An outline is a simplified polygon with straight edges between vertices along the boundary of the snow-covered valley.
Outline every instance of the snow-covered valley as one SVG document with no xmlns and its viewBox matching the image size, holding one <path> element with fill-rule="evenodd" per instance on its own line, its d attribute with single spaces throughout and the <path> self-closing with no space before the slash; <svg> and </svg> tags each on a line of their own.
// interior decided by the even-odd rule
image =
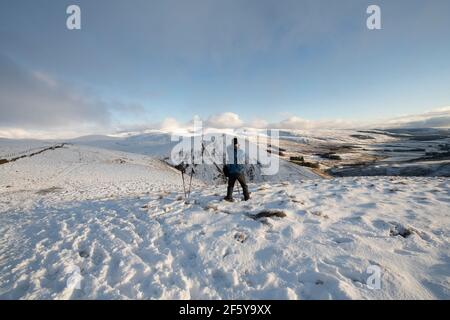
<svg viewBox="0 0 450 320">
<path fill-rule="evenodd" d="M 9 299 L 272 299 L 450 299 L 450 215 L 450 180 L 442 177 L 353 177 L 330 179 L 308 179 L 302 175 L 281 181 L 270 181 L 250 184 L 252 200 L 232 203 L 222 202 L 226 187 L 210 185 L 194 178 L 190 199 L 185 201 L 180 173 L 159 159 L 143 155 L 76 145 L 67 146 L 0 165 L 0 299 Z M 380 289 L 369 288 L 370 266 L 380 268 Z M 236 189 L 235 198 L 240 198 Z"/>
</svg>

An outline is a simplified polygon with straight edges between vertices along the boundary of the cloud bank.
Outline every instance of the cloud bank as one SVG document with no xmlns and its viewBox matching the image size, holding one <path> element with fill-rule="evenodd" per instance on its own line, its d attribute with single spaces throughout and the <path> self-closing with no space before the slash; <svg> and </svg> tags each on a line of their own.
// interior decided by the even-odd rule
<svg viewBox="0 0 450 320">
<path fill-rule="evenodd" d="M 421 114 L 413 115 L 409 115 L 395 118 L 387 121 L 382 127 L 390 127 L 413 128 L 428 128 L 433 127 L 450 128 L 450 106 L 449 106 Z"/>
<path fill-rule="evenodd" d="M 238 114 L 230 112 L 221 113 L 213 115 L 202 121 L 204 127 L 220 129 L 253 128 L 260 129 L 301 130 L 340 129 L 380 128 L 450 128 L 450 107 L 445 107 L 421 114 L 409 115 L 390 119 L 372 120 L 346 120 L 340 119 L 318 120 L 312 120 L 306 119 L 296 116 L 292 116 L 278 122 L 268 122 L 262 119 L 256 119 L 249 121 L 244 121 Z M 192 121 L 185 123 L 180 122 L 173 118 L 169 118 L 154 127 L 164 131 L 172 131 L 178 129 L 188 129 L 192 128 Z M 197 120 L 203 120 L 196 116 Z"/>
<path fill-rule="evenodd" d="M 203 127 L 207 128 L 224 129 L 252 128 L 259 129 L 302 130 L 340 129 L 383 128 L 450 128 L 450 106 L 421 114 L 411 115 L 389 119 L 374 121 L 327 120 L 309 120 L 296 116 L 292 116 L 278 122 L 274 122 L 270 123 L 261 119 L 255 119 L 251 121 L 245 121 L 237 114 L 231 112 L 227 112 L 213 115 L 204 120 L 194 115 L 194 119 L 202 121 Z M 95 134 L 99 130 L 91 131 L 86 127 L 81 130 L 73 130 L 67 129 L 62 131 L 14 128 L 2 128 L 0 125 L 0 137 L 7 138 L 38 138 L 46 139 L 55 138 L 69 138 L 76 137 L 87 134 Z M 181 122 L 173 118 L 167 118 L 160 122 L 156 122 L 149 124 L 144 124 L 125 126 L 112 126 L 107 129 L 103 128 L 103 133 L 133 132 L 138 133 L 149 129 L 160 130 L 166 132 L 173 132 L 179 130 L 189 130 L 193 128 L 193 121 Z"/>
<path fill-rule="evenodd" d="M 146 119 L 148 115 L 143 106 L 136 103 L 124 103 L 120 101 L 105 101 L 90 88 L 83 89 L 55 78 L 46 73 L 25 68 L 0 52 L 0 137 L 17 138 L 54 138 L 75 137 L 84 134 L 95 134 L 108 133 L 115 130 L 122 118 L 135 119 Z"/>
<path fill-rule="evenodd" d="M 221 128 L 237 128 L 241 127 L 245 124 L 244 123 L 237 114 L 230 112 L 227 112 L 223 113 L 210 116 L 205 123 L 206 127 Z"/>
<path fill-rule="evenodd" d="M 241 128 L 245 127 L 252 128 L 268 128 L 272 129 L 301 130 L 328 129 L 348 129 L 367 128 L 367 127 L 376 128 L 450 128 L 450 106 L 419 114 L 403 116 L 390 119 L 366 120 L 346 120 L 342 119 L 312 120 L 306 119 L 296 116 L 291 116 L 281 121 L 271 123 L 261 119 L 252 120 L 247 122 L 241 119 L 238 114 L 229 112 L 218 114 L 211 116 L 204 122 L 204 126 L 215 128 Z M 190 124 L 182 124 L 178 123 L 178 128 L 185 127 Z"/>
<path fill-rule="evenodd" d="M 43 73 L 26 70 L 7 57 L 0 54 L 0 127 L 6 128 L 10 127 L 33 130 L 40 129 L 72 128 L 109 126 L 111 119 L 111 115 L 105 103 L 86 92 L 77 91 Z"/>
</svg>

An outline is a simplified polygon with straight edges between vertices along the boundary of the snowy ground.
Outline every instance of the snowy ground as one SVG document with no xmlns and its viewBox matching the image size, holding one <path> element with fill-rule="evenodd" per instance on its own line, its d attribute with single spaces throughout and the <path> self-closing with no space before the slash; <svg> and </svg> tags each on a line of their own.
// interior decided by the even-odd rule
<svg viewBox="0 0 450 320">
<path fill-rule="evenodd" d="M 0 166 L 0 299 L 117 299 L 121 298 L 154 299 L 231 299 L 235 298 L 252 299 L 450 299 L 450 182 L 448 178 L 361 178 L 320 179 L 251 185 L 252 201 L 228 203 L 221 201 L 225 191 L 223 186 L 207 186 L 195 180 L 190 202 L 184 203 L 180 174 L 160 161 L 143 156 L 86 147 L 70 146 Z M 381 272 L 381 290 L 367 288 L 367 267 L 379 265 Z M 287 216 L 256 219 L 257 214 L 274 210 Z M 75 274 L 78 286 L 72 285 Z"/>
<path fill-rule="evenodd" d="M 181 179 L 178 171 L 159 160 L 141 155 L 77 146 L 65 146 L 64 148 L 48 151 L 32 157 L 21 159 L 15 162 L 0 165 L 0 212 L 8 208 L 18 208 L 22 209 L 31 207 L 45 195 L 52 201 L 57 201 L 61 198 L 65 201 L 91 199 L 114 198 L 126 194 L 142 194 L 146 192 L 156 192 L 160 190 L 169 190 L 181 188 Z"/>
<path fill-rule="evenodd" d="M 9 160 L 13 158 L 32 153 L 52 145 L 52 143 L 43 141 L 35 140 L 16 140 L 0 138 L 0 159 L 5 159 Z"/>
</svg>

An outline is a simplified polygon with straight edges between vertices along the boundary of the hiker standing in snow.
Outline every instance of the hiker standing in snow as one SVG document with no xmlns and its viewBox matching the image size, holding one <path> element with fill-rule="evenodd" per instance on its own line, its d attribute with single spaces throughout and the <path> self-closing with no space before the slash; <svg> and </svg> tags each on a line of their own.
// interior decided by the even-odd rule
<svg viewBox="0 0 450 320">
<path fill-rule="evenodd" d="M 242 187 L 245 201 L 249 200 L 250 198 L 247 185 L 245 179 L 245 155 L 244 151 L 239 148 L 238 138 L 234 138 L 232 145 L 227 146 L 227 163 L 224 167 L 224 173 L 227 178 L 228 176 L 228 182 L 227 195 L 224 200 L 228 201 L 233 202 L 233 191 L 236 180 L 239 182 Z"/>
</svg>

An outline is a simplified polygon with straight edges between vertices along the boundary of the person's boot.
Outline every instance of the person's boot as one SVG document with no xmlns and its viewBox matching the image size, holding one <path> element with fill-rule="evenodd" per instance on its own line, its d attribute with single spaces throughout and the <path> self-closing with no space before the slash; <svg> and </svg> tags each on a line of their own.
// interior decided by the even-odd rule
<svg viewBox="0 0 450 320">
<path fill-rule="evenodd" d="M 244 188 L 243 186 L 244 201 L 246 201 L 250 200 L 250 195 L 248 189 L 248 188 L 246 185 Z"/>
<path fill-rule="evenodd" d="M 226 201 L 231 202 L 235 201 L 233 199 L 233 187 L 228 186 L 227 191 L 227 196 L 223 199 Z"/>
</svg>

